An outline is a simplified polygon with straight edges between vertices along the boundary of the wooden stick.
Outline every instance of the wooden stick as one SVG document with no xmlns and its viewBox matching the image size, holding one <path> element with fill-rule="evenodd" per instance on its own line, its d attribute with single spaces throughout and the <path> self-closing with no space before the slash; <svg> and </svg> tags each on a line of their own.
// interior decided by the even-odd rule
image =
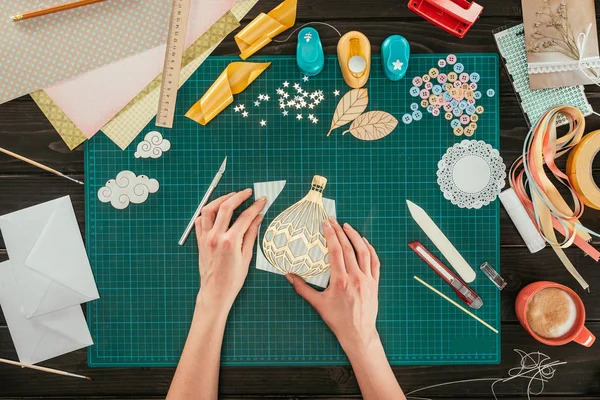
<svg viewBox="0 0 600 400">
<path fill-rule="evenodd" d="M 58 171 L 37 162 L 22 156 L 0 147 L 0 152 L 1 152 L 37 167 L 51 173 L 62 177 L 77 183 L 84 186 L 84 183 L 68 176 Z"/>
<path fill-rule="evenodd" d="M 81 379 L 92 380 L 90 377 L 85 376 L 71 373 L 50 368 L 43 367 L 14 361 L 0 358 L 0 363 L 11 364 L 9 365 L 19 366 L 23 368 L 27 368 L 41 371 L 45 372 L 59 375 L 72 377 Z"/>
<path fill-rule="evenodd" d="M 486 322 L 469 311 L 453 300 L 448 297 L 444 294 L 433 287 L 415 275 L 414 278 L 416 280 L 426 287 L 446 300 L 464 312 L 468 315 L 476 320 L 491 330 L 495 333 L 498 333 L 498 330 L 493 327 Z"/>
<path fill-rule="evenodd" d="M 31 12 L 24 13 L 11 16 L 11 18 L 14 22 L 32 18 L 58 12 L 72 9 L 104 1 L 106 0 L 80 0 L 72 3 L 65 4 Z"/>
</svg>

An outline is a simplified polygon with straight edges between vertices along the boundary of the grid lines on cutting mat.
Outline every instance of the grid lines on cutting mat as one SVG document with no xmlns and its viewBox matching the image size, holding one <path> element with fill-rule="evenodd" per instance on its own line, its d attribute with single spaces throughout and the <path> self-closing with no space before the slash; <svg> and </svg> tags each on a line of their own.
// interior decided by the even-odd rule
<svg viewBox="0 0 600 400">
<path fill-rule="evenodd" d="M 287 180 L 286 187 L 268 212 L 261 232 L 277 214 L 304 196 L 315 173 L 329 178 L 323 195 L 336 201 L 339 221 L 352 223 L 377 248 L 382 262 L 379 302 L 378 328 L 389 359 L 393 365 L 495 363 L 500 362 L 500 335 L 496 335 L 420 285 L 412 278 L 415 274 L 453 298 L 453 292 L 406 245 L 417 239 L 439 256 L 434 246 L 411 218 L 404 200 L 416 202 L 433 218 L 479 275 L 472 286 L 483 299 L 484 305 L 476 314 L 497 328 L 500 324 L 500 293 L 477 268 L 484 260 L 499 268 L 499 202 L 478 210 L 459 209 L 444 198 L 436 182 L 437 163 L 448 147 L 465 138 L 454 137 L 448 120 L 423 112 L 423 119 L 405 125 L 400 118 L 417 99 L 409 95 L 412 77 L 424 74 L 446 55 L 412 55 L 406 78 L 394 83 L 384 77 L 379 56 L 373 57 L 371 75 L 367 85 L 371 102 L 367 110 L 384 110 L 399 118 L 399 126 L 386 138 L 373 142 L 360 141 L 339 129 L 326 136 L 338 100 L 333 91 L 348 92 L 334 56 L 327 56 L 324 71 L 304 83 L 293 56 L 253 57 L 252 61 L 272 61 L 272 65 L 224 111 L 204 127 L 182 116 L 236 57 L 210 57 L 179 92 L 174 129 L 158 129 L 173 147 L 159 159 L 134 159 L 135 146 L 154 126 L 152 122 L 125 152 L 120 150 L 100 133 L 86 143 L 86 223 L 88 252 L 102 299 L 89 304 L 87 317 L 95 343 L 89 350 L 90 366 L 176 366 L 188 331 L 199 286 L 198 259 L 194 233 L 182 248 L 176 244 L 224 157 L 228 157 L 227 169 L 213 197 L 252 186 L 257 181 Z M 297 296 L 283 276 L 255 269 L 253 260 L 246 283 L 229 316 L 222 351 L 222 365 L 317 365 L 348 364 L 346 357 L 334 337 L 310 305 Z M 479 88 L 485 95 L 477 102 L 485 108 L 473 138 L 499 147 L 499 98 L 485 96 L 488 87 L 498 92 L 498 58 L 492 54 L 456 54 L 466 71 L 480 73 Z M 97 200 L 97 190 L 124 169 L 159 180 L 161 188 L 144 203 L 119 211 Z M 297 82 L 307 91 L 322 90 L 326 99 L 312 112 L 320 121 L 316 124 L 308 120 L 306 108 L 301 122 L 295 118 L 296 110 L 283 117 L 275 93 L 286 79 L 292 85 Z M 245 118 L 232 107 L 242 102 L 250 114 Z M 258 94 L 267 94 L 272 98 L 254 107 Z M 262 118 L 268 126 L 259 126 Z"/>
</svg>

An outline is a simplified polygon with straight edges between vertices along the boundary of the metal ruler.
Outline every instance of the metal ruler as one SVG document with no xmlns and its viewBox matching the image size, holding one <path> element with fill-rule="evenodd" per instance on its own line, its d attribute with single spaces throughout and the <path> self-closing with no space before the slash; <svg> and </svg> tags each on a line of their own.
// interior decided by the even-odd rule
<svg viewBox="0 0 600 400">
<path fill-rule="evenodd" d="M 156 126 L 170 128 L 172 128 L 179 85 L 182 57 L 184 52 L 185 42 L 190 5 L 191 0 L 172 0 L 172 10 L 166 48 L 159 101 L 156 120 Z"/>
</svg>

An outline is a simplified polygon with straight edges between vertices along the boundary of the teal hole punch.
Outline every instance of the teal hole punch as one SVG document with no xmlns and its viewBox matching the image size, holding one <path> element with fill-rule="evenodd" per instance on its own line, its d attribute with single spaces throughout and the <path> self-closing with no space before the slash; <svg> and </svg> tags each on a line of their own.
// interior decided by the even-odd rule
<svg viewBox="0 0 600 400">
<path fill-rule="evenodd" d="M 392 35 L 385 40 L 382 45 L 381 48 L 382 61 L 384 72 L 387 78 L 393 81 L 397 81 L 401 79 L 405 76 L 408 66 L 410 55 L 410 46 L 408 41 L 403 37 L 399 35 Z"/>
<path fill-rule="evenodd" d="M 324 66 L 324 54 L 319 34 L 314 28 L 307 27 L 299 31 L 298 38 L 297 51 L 296 56 L 299 69 L 307 76 L 314 76 L 320 73 Z"/>
</svg>

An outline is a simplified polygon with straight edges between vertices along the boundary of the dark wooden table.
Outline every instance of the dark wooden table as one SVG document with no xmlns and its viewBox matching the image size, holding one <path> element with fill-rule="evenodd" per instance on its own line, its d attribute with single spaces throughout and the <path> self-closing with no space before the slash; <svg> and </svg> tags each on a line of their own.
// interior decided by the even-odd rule
<svg viewBox="0 0 600 400">
<path fill-rule="evenodd" d="M 557 348 L 546 347 L 533 340 L 518 324 L 513 306 L 517 292 L 524 285 L 537 280 L 553 280 L 577 290 L 587 306 L 587 325 L 593 333 L 600 336 L 600 267 L 577 249 L 567 249 L 566 253 L 590 283 L 591 294 L 583 293 L 550 249 L 534 255 L 529 253 L 506 214 L 501 212 L 501 272 L 511 283 L 502 293 L 502 364 L 486 366 L 398 367 L 393 369 L 405 392 L 444 382 L 477 378 L 506 377 L 509 369 L 518 365 L 519 359 L 512 349 L 544 352 L 552 358 L 567 361 L 569 366 L 559 367 L 554 379 L 547 383 L 541 399 L 600 399 L 600 342 L 590 349 L 573 344 Z M 299 0 L 297 25 L 312 21 L 323 21 L 336 26 L 340 31 L 359 30 L 368 36 L 376 54 L 383 39 L 392 34 L 401 34 L 410 41 L 412 53 L 496 52 L 491 30 L 521 20 L 520 0 L 478 0 L 485 7 L 483 15 L 464 39 L 458 39 L 429 24 L 408 10 L 406 0 Z M 92 376 L 93 382 L 65 378 L 0 364 L 0 399 L 17 398 L 144 399 L 165 397 L 174 369 L 91 369 L 87 367 L 85 349 L 48 361 L 44 365 Z M 297 399 L 314 398 L 324 399 L 358 397 L 360 393 L 351 367 L 330 367 L 224 368 L 221 374 L 221 395 L 226 399 L 259 398 Z M 28 95 L 0 106 L 0 145 L 70 174 L 77 179 L 83 179 L 83 147 L 71 152 Z M 71 195 L 82 231 L 84 223 L 84 195 L 82 187 L 0 154 L 0 215 L 65 195 Z M 501 154 L 509 166 L 518 155 L 528 129 L 506 73 L 502 71 L 501 92 Z M 480 382 L 456 385 L 424 392 L 430 398 L 491 399 L 490 382 Z M 499 396 L 504 399 L 523 399 L 527 382 L 522 380 L 497 386 Z M 17 359 L 5 320 L 0 316 L 0 358 Z M 326 53 L 335 54 L 337 38 L 329 29 L 319 28 Z M 296 41 L 292 40 L 283 45 L 270 44 L 262 53 L 291 54 L 295 52 Z M 600 212 L 588 209 L 583 222 L 592 228 L 600 229 Z M 231 35 L 214 54 L 238 54 Z M 272 9 L 280 0 L 261 0 L 249 16 Z M 587 90 L 591 104 L 600 111 L 600 89 L 588 85 Z M 588 130 L 600 128 L 600 118 L 588 117 Z M 3 243 L 0 239 L 0 262 L 8 258 Z M 599 177 L 600 156 L 593 171 Z"/>
</svg>

